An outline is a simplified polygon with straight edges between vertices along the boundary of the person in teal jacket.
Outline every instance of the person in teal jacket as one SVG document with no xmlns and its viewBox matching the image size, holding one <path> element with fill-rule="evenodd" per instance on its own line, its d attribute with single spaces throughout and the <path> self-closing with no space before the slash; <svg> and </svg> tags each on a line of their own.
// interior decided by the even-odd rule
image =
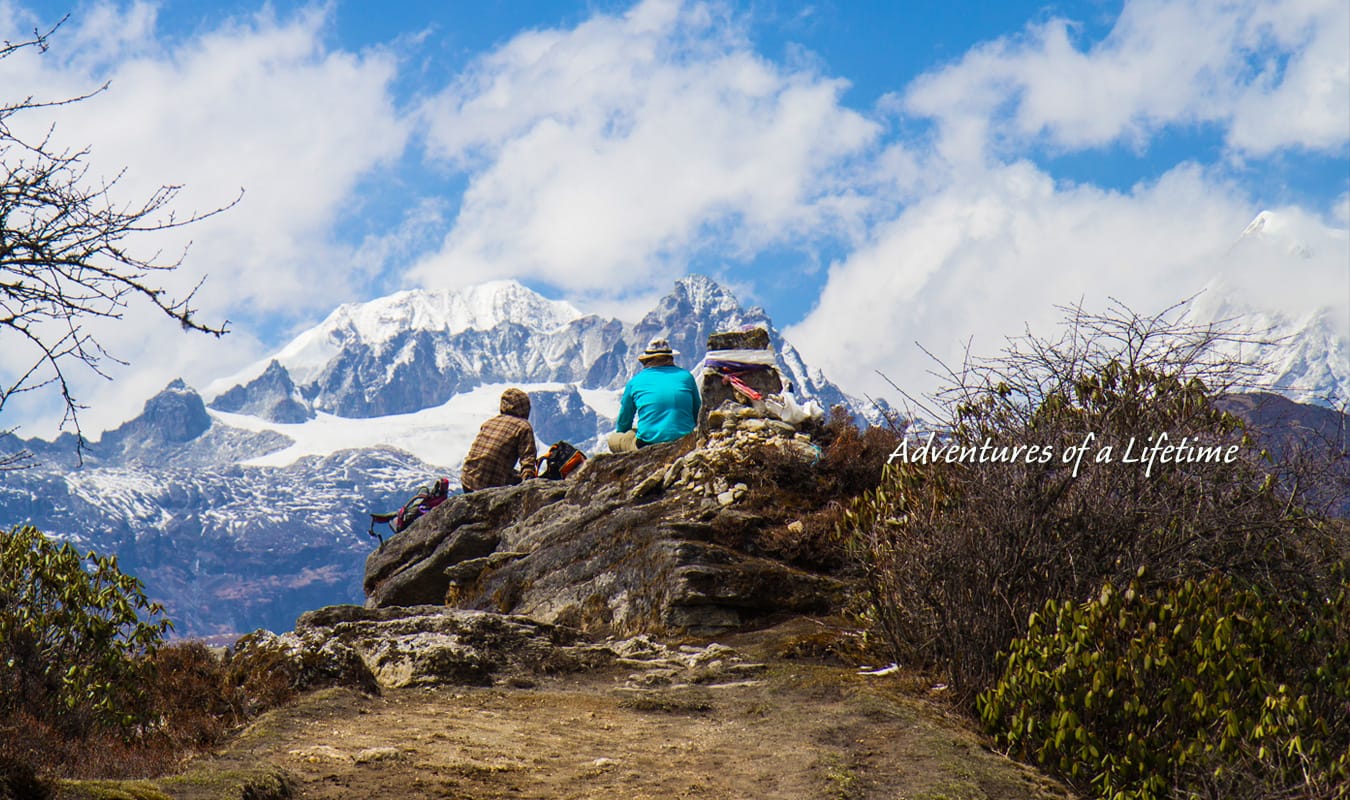
<svg viewBox="0 0 1350 800">
<path fill-rule="evenodd" d="M 701 404 L 700 393 L 692 374 L 674 365 L 674 357 L 679 352 L 672 350 L 666 338 L 656 338 L 651 341 L 639 360 L 645 367 L 627 383 L 623 392 L 615 433 L 609 436 L 610 452 L 631 452 L 648 445 L 679 439 L 695 429 Z"/>
</svg>

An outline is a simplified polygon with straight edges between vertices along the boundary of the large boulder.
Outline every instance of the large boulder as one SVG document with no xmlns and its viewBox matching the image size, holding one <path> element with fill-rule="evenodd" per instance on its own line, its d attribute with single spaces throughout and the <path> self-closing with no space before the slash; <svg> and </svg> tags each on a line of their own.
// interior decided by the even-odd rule
<svg viewBox="0 0 1350 800">
<path fill-rule="evenodd" d="M 520 616 L 608 635 L 631 635 L 639 632 L 709 634 L 754 625 L 788 614 L 827 613 L 841 603 L 849 586 L 836 577 L 809 572 L 737 547 L 755 531 L 783 523 L 771 513 L 745 507 L 751 484 L 764 484 L 766 458 L 779 470 L 787 466 L 809 470 L 820 453 L 807 438 L 781 422 L 728 416 L 701 444 L 692 437 L 631 453 L 594 455 L 564 482 L 538 481 L 451 498 L 368 557 L 364 586 L 369 608 L 435 603 Z"/>
<path fill-rule="evenodd" d="M 505 487 L 454 496 L 420 519 L 412 526 L 387 540 L 367 558 L 364 585 L 368 607 L 405 606 L 444 603 L 449 582 L 444 571 L 453 565 L 491 555 L 499 549 L 502 527 L 560 500 L 566 495 L 567 485 L 535 479 L 515 487 Z"/>
</svg>

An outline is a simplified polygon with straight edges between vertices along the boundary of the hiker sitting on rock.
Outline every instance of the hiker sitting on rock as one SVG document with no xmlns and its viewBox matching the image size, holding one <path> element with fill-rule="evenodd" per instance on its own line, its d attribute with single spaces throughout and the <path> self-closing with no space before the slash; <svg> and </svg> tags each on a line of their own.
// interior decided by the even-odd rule
<svg viewBox="0 0 1350 800">
<path fill-rule="evenodd" d="M 628 381 L 623 391 L 616 432 L 607 437 L 610 452 L 633 452 L 646 445 L 677 440 L 695 429 L 701 402 L 700 392 L 692 375 L 687 371 L 675 366 L 674 357 L 679 352 L 672 350 L 666 338 L 655 338 L 638 358 L 644 368 Z M 637 426 L 632 426 L 636 414 Z"/>
<path fill-rule="evenodd" d="M 530 400 L 525 392 L 516 388 L 508 388 L 503 392 L 500 402 L 500 414 L 487 420 L 481 427 L 469 450 L 461 472 L 461 483 L 465 493 L 496 486 L 514 485 L 537 476 L 537 453 L 533 429 L 529 422 Z M 521 466 L 516 470 L 517 460 Z"/>
</svg>

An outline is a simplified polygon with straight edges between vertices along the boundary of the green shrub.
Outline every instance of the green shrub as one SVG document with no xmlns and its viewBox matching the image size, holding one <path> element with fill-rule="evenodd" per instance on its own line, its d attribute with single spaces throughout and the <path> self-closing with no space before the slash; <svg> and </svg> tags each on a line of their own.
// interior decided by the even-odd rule
<svg viewBox="0 0 1350 800">
<path fill-rule="evenodd" d="M 5 800 L 6 786 L 18 786 L 34 774 L 70 778 L 124 778 L 157 775 L 175 766 L 185 752 L 212 747 L 249 718 L 295 696 L 295 670 L 282 658 L 225 661 L 198 642 L 162 643 L 169 624 L 158 605 L 148 601 L 138 580 L 119 571 L 116 559 L 80 554 L 70 545 L 54 542 L 30 526 L 0 532 L 0 800 Z"/>
<path fill-rule="evenodd" d="M 1096 599 L 1084 603 L 1048 601 L 1041 613 L 1032 615 L 1026 636 L 1015 641 L 1003 662 L 1002 678 L 976 702 L 984 722 L 1014 755 L 1040 764 L 1099 797 L 1114 800 L 1152 800 L 1169 797 L 1255 798 L 1344 797 L 1350 781 L 1350 592 L 1343 581 L 1335 596 L 1288 598 L 1240 587 L 1216 574 L 1148 596 L 1138 579 L 1121 592 L 1107 582 Z"/>
<path fill-rule="evenodd" d="M 1027 619 L 1049 600 L 1085 600 L 1107 581 L 1124 586 L 1144 567 L 1149 591 L 1219 571 L 1274 594 L 1328 590 L 1328 567 L 1344 553 L 1344 534 L 1309 509 L 1304 493 L 1312 484 L 1293 462 L 1274 463 L 1238 418 L 1222 410 L 1217 401 L 1249 379 L 1242 365 L 1223 355 L 1232 336 L 1211 326 L 1194 326 L 1168 316 L 1146 317 L 1124 310 L 1099 316 L 1073 309 L 1058 340 L 1028 336 L 1012 340 L 1003 356 L 966 367 L 925 415 L 943 424 L 933 444 L 1007 455 L 985 461 L 918 460 L 919 438 L 906 441 L 906 455 L 887 468 L 879 486 L 853 504 L 844 524 L 870 597 L 869 619 L 896 661 L 935 670 L 945 677 L 957 702 L 967 707 L 999 677 L 998 654 L 1026 632 Z M 1124 456 L 1160 434 L 1234 452 L 1232 460 L 1139 463 Z M 1081 463 L 1063 458 L 1081 445 L 1086 455 Z"/>
<path fill-rule="evenodd" d="M 157 649 L 171 623 L 162 617 L 162 607 L 147 600 L 140 581 L 119 571 L 115 557 L 100 557 L 91 552 L 82 556 L 68 543 L 56 543 L 30 525 L 0 532 L 0 675 L 0 716 L 9 719 L 22 712 L 73 737 L 99 729 L 114 729 L 128 732 L 146 721 L 149 712 L 141 657 Z"/>
</svg>

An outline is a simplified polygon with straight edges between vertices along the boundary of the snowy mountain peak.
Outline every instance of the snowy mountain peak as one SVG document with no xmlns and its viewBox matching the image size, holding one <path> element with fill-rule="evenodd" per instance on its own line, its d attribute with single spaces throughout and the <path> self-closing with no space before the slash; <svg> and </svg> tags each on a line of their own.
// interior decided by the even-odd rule
<svg viewBox="0 0 1350 800">
<path fill-rule="evenodd" d="M 1242 238 L 1257 236 L 1262 234 L 1266 229 L 1268 225 L 1273 229 L 1279 227 L 1280 223 L 1277 215 L 1272 212 L 1267 210 L 1262 210 L 1243 231 L 1241 235 Z"/>
<path fill-rule="evenodd" d="M 365 303 L 342 305 L 318 328 L 330 331 L 349 331 L 366 344 L 379 344 L 409 330 L 424 330 L 453 333 L 469 330 L 489 330 L 503 322 L 511 321 L 539 331 L 555 329 L 583 315 L 567 302 L 549 300 L 513 280 L 498 280 L 459 289 L 407 290 Z"/>
<path fill-rule="evenodd" d="M 538 332 L 555 330 L 584 315 L 569 303 L 547 299 L 514 280 L 497 280 L 459 289 L 407 290 L 363 303 L 351 303 L 340 306 L 319 325 L 299 335 L 275 356 L 299 384 L 311 380 L 348 344 L 358 343 L 375 347 L 409 332 L 425 331 L 448 334 L 490 330 L 504 322 L 511 322 Z"/>
<path fill-rule="evenodd" d="M 286 369 L 274 358 L 259 377 L 245 385 L 238 385 L 218 395 L 210 404 L 211 408 L 221 411 L 250 414 L 272 422 L 287 423 L 298 423 L 314 417 L 314 410 L 299 392 Z"/>
<path fill-rule="evenodd" d="M 1324 240 L 1328 235 L 1335 237 L 1335 233 L 1327 229 L 1319 221 L 1303 218 L 1292 214 L 1263 210 L 1246 227 L 1234 245 L 1235 249 L 1250 248 L 1280 251 L 1306 260 L 1314 256 L 1314 248 L 1309 242 Z"/>
<path fill-rule="evenodd" d="M 734 295 L 711 278 L 697 273 L 677 280 L 673 294 L 675 298 L 685 301 L 695 314 L 702 314 L 733 311 L 737 312 L 741 311 L 741 307 Z"/>
<path fill-rule="evenodd" d="M 170 382 L 158 395 L 194 395 L 197 393 L 180 377 Z M 153 399 L 147 402 L 154 402 L 154 397 Z"/>
</svg>

